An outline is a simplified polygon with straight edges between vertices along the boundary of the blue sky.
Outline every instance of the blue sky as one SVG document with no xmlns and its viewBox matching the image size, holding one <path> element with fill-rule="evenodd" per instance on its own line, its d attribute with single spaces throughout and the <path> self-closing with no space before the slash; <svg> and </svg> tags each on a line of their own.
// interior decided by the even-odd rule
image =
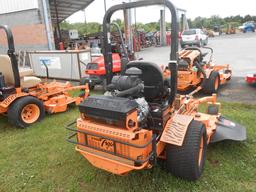
<svg viewBox="0 0 256 192">
<path fill-rule="evenodd" d="M 198 16 L 207 17 L 214 15 L 218 15 L 222 17 L 241 14 L 243 16 L 247 14 L 256 15 L 256 0 L 232 0 L 234 1 L 228 0 L 171 0 L 178 8 L 187 9 L 187 18 L 194 18 Z M 101 23 L 104 15 L 104 0 L 95 0 L 92 4 L 87 7 L 85 12 L 87 22 L 97 22 Z M 152 7 L 140 8 L 136 10 L 137 16 L 137 21 L 140 22 L 145 23 L 153 21 L 158 21 L 159 19 L 160 12 L 159 10 L 164 8 L 158 6 Z M 68 21 L 73 23 L 76 22 L 84 22 L 84 12 L 80 11 L 68 18 Z M 107 7 L 124 2 L 128 2 L 130 0 L 107 0 Z M 113 16 L 113 20 L 115 18 L 123 18 L 122 13 L 118 13 Z M 170 17 L 170 13 L 166 13 L 166 18 Z"/>
</svg>

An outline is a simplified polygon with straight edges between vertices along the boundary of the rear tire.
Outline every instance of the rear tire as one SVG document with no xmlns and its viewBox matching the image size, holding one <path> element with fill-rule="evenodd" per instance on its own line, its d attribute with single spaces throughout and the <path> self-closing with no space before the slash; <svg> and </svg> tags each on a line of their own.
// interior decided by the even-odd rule
<svg viewBox="0 0 256 192">
<path fill-rule="evenodd" d="M 95 85 L 92 85 L 92 82 L 91 84 L 87 78 L 82 78 L 80 81 L 80 85 L 86 85 L 88 82 L 89 88 L 90 91 L 94 89 L 95 87 Z M 80 90 L 83 91 L 85 90 Z"/>
<path fill-rule="evenodd" d="M 227 81 L 231 80 L 232 76 L 231 78 L 232 74 L 232 70 L 228 70 L 228 69 L 224 71 L 225 74 L 229 74 L 230 72 L 231 76 L 225 80 L 227 80 Z"/>
<path fill-rule="evenodd" d="M 182 146 L 177 146 L 168 144 L 166 150 L 166 156 L 167 158 L 166 163 L 166 167 L 169 172 L 175 176 L 184 179 L 188 180 L 193 181 L 197 180 L 201 175 L 203 171 L 206 157 L 207 141 L 206 130 L 204 124 L 198 121 L 193 120 L 189 125 L 184 141 Z"/>
<path fill-rule="evenodd" d="M 89 91 L 92 91 L 94 88 L 95 87 L 91 85 L 91 87 L 87 78 L 82 78 L 80 81 L 80 85 L 84 85 L 88 84 L 89 88 Z M 80 89 L 80 92 L 79 97 L 84 98 L 86 93 L 85 94 L 85 89 Z"/>
<path fill-rule="evenodd" d="M 45 109 L 43 103 L 43 102 L 36 98 L 31 96 L 26 96 L 21 98 L 20 98 L 12 103 L 8 110 L 7 114 L 9 122 L 13 125 L 20 128 L 25 128 L 45 118 Z"/>
<path fill-rule="evenodd" d="M 212 71 L 212 72 L 209 77 L 210 78 L 206 79 L 203 85 L 203 90 L 205 93 L 214 94 L 212 93 L 217 93 L 220 83 L 220 79 L 219 74 L 217 71 Z"/>
</svg>

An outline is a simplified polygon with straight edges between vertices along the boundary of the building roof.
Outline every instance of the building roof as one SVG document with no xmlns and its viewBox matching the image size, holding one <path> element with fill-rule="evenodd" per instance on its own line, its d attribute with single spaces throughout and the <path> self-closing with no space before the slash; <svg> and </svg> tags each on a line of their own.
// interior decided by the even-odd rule
<svg viewBox="0 0 256 192">
<path fill-rule="evenodd" d="M 57 24 L 57 21 L 59 22 L 61 22 L 66 19 L 73 14 L 78 11 L 84 9 L 91 4 L 94 0 L 49 0 L 50 10 L 52 20 L 53 24 Z M 56 9 L 57 7 L 57 14 L 56 13 Z M 57 20 L 57 16 L 55 16 L 58 15 L 58 20 Z M 55 6 L 56 4 L 56 7 Z"/>
</svg>

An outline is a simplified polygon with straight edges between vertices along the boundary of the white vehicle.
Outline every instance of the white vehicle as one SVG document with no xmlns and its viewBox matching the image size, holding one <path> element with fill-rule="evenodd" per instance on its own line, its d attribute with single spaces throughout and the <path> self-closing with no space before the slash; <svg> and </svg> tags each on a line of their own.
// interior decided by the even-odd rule
<svg viewBox="0 0 256 192">
<path fill-rule="evenodd" d="M 183 48 L 187 46 L 191 46 L 195 45 L 199 47 L 203 46 L 208 44 L 208 35 L 200 29 L 188 29 L 190 30 L 185 30 L 181 35 L 181 47 Z"/>
</svg>

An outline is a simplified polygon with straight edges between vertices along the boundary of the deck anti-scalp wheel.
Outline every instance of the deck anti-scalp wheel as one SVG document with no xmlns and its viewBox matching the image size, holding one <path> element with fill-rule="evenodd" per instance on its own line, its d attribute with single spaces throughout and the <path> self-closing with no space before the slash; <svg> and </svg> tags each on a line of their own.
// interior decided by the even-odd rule
<svg viewBox="0 0 256 192">
<path fill-rule="evenodd" d="M 166 152 L 166 167 L 169 172 L 175 176 L 184 179 L 193 181 L 198 179 L 201 175 L 203 171 L 204 166 L 206 157 L 207 139 L 205 125 L 200 122 L 193 120 L 189 126 L 182 146 L 167 145 Z"/>
<path fill-rule="evenodd" d="M 31 96 L 28 96 L 20 98 L 10 105 L 8 112 L 8 119 L 10 122 L 12 124 L 17 127 L 24 128 L 30 126 L 30 125 L 39 121 L 43 119 L 45 115 L 45 111 L 44 106 L 42 102 L 36 98 Z"/>
</svg>

